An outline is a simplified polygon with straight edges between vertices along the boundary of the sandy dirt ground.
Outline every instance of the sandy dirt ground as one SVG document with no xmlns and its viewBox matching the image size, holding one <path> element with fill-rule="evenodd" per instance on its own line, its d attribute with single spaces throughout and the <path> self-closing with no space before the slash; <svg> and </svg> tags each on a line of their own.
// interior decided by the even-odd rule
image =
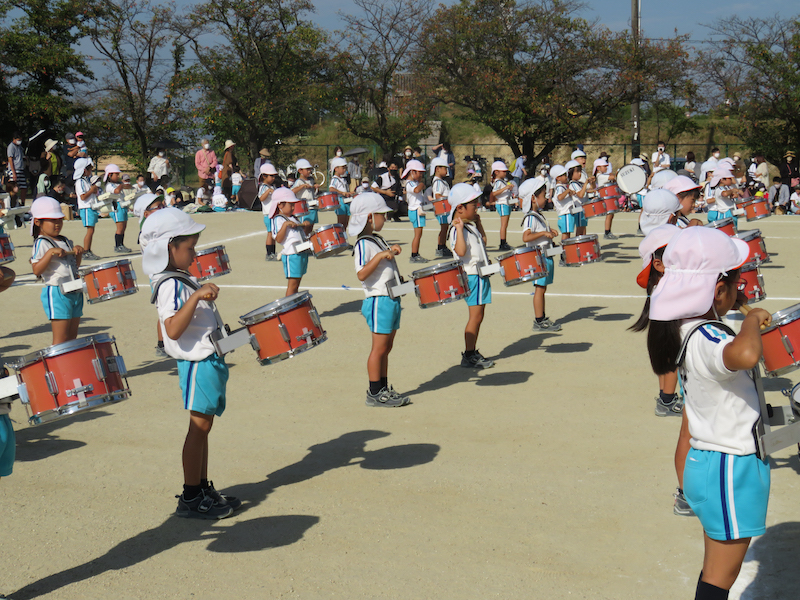
<svg viewBox="0 0 800 600">
<path fill-rule="evenodd" d="M 649 369 L 643 335 L 625 331 L 642 309 L 643 293 L 633 280 L 639 268 L 636 215 L 622 214 L 613 222 L 619 241 L 601 241 L 606 261 L 577 268 L 558 268 L 548 293 L 547 314 L 564 325 L 562 333 L 532 333 L 532 285 L 505 287 L 497 274 L 492 281 L 494 293 L 479 340 L 480 352 L 496 361 L 494 369 L 476 372 L 459 367 L 467 309 L 463 302 L 423 310 L 408 295 L 390 363 L 390 383 L 412 397 L 412 405 L 396 410 L 364 407 L 369 334 L 359 310 L 363 297 L 349 254 L 311 262 L 301 288 L 311 291 L 329 340 L 294 359 L 261 368 L 248 347 L 229 355 L 228 407 L 211 432 L 210 475 L 216 485 L 246 502 L 235 516 L 215 523 L 172 517 L 182 485 L 181 450 L 188 419 L 181 405 L 174 361 L 154 359 L 156 317 L 138 255 L 131 255 L 143 289 L 130 296 L 85 307 L 79 335 L 114 334 L 129 371 L 130 400 L 31 428 L 18 401 L 12 409 L 18 444 L 14 474 L 0 482 L 2 566 L 0 592 L 14 599 L 268 598 L 549 599 L 692 598 L 704 551 L 698 520 L 672 515 L 672 494 L 676 486 L 673 457 L 680 419 L 653 416 L 657 382 Z M 797 505 L 800 462 L 793 447 L 775 455 L 767 534 L 754 541 L 731 598 L 796 598 L 800 577 L 795 562 L 800 533 Z M 200 245 L 226 245 L 234 271 L 213 281 L 223 288 L 217 305 L 228 322 L 283 295 L 285 285 L 280 263 L 264 262 L 264 229 L 260 213 L 197 215 L 206 226 Z M 4 294 L 0 354 L 5 362 L 50 345 L 51 335 L 27 261 L 32 247 L 26 230 L 14 230 L 19 284 Z M 760 305 L 773 312 L 800 302 L 800 275 L 792 258 L 800 236 L 800 218 L 774 217 L 742 226 L 762 229 L 774 261 L 762 268 L 769 298 Z M 410 225 L 388 223 L 384 235 L 402 245 L 401 270 L 410 275 Z M 113 223 L 100 221 L 93 251 L 112 260 Z M 800 380 L 793 374 L 766 381 L 768 402 L 786 404 L 779 391 Z M 497 248 L 499 222 L 494 213 L 483 213 L 491 247 Z M 428 221 L 421 252 L 432 259 L 437 226 Z M 521 246 L 520 215 L 513 215 L 509 242 Z M 71 221 L 63 233 L 80 243 L 84 235 L 79 221 Z M 131 220 L 125 244 L 136 249 L 137 223 Z M 602 219 L 592 219 L 588 232 L 602 234 Z"/>
</svg>

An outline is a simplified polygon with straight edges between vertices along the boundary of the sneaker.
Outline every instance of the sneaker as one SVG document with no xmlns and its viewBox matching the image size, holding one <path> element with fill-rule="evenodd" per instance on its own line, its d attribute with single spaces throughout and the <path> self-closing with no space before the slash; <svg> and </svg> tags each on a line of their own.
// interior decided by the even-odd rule
<svg viewBox="0 0 800 600">
<path fill-rule="evenodd" d="M 159 346 L 157 345 L 155 349 L 155 353 L 157 358 L 169 358 L 169 356 L 166 352 L 163 346 Z"/>
<path fill-rule="evenodd" d="M 604 239 L 614 240 L 619 238 L 615 235 L 614 234 L 610 232 L 604 234 Z"/>
<path fill-rule="evenodd" d="M 122 246 L 117 246 L 114 248 L 114 252 L 119 253 L 124 253 L 128 252 L 128 250 Z"/>
<path fill-rule="evenodd" d="M 133 251 L 129 248 L 123 245 L 121 245 L 118 247 L 122 249 L 122 251 L 129 253 Z"/>
<path fill-rule="evenodd" d="M 484 357 L 477 351 L 470 357 L 467 359 L 466 352 L 462 354 L 461 366 L 467 368 L 477 368 L 482 369 L 489 368 L 494 366 L 494 362 Z"/>
<path fill-rule="evenodd" d="M 641 227 L 638 227 L 637 230 L 636 235 L 640 237 L 645 237 L 643 232 L 641 229 Z"/>
<path fill-rule="evenodd" d="M 100 260 L 100 257 L 95 254 L 92 251 L 88 250 L 90 251 L 85 251 L 82 255 L 82 259 L 85 260 Z"/>
<path fill-rule="evenodd" d="M 562 267 L 566 267 L 567 265 L 564 258 L 563 259 L 563 255 L 562 257 L 559 261 L 559 266 Z"/>
<path fill-rule="evenodd" d="M 535 331 L 551 331 L 556 332 L 561 330 L 561 325 L 557 323 L 552 321 L 548 318 L 545 318 L 542 322 L 538 322 L 534 319 L 532 330 Z"/>
<path fill-rule="evenodd" d="M 689 505 L 682 490 L 678 487 L 673 495 L 675 499 L 673 509 L 674 514 L 680 516 L 689 516 L 687 517 L 695 516 L 695 514 Z"/>
<path fill-rule="evenodd" d="M 381 391 L 374 395 L 368 390 L 367 392 L 365 405 L 372 407 L 399 407 L 404 406 L 407 402 L 401 397 L 393 397 L 389 389 L 383 388 Z"/>
<path fill-rule="evenodd" d="M 220 519 L 228 517 L 232 514 L 234 509 L 230 506 L 226 504 L 219 504 L 210 496 L 201 491 L 201 494 L 192 500 L 186 500 L 182 495 L 176 496 L 179 500 L 175 515 L 184 518 L 215 519 Z"/>
<path fill-rule="evenodd" d="M 658 396 L 654 399 L 656 400 L 655 415 L 661 417 L 672 416 L 676 416 L 681 414 L 683 410 L 683 399 L 678 395 L 673 402 L 666 404 L 662 402 L 660 396 Z"/>
<path fill-rule="evenodd" d="M 444 255 L 444 250 L 440 248 L 437 248 L 436 252 L 435 250 L 435 258 L 444 258 L 445 254 Z"/>
<path fill-rule="evenodd" d="M 402 401 L 402 407 L 410 402 L 410 398 L 406 396 L 400 394 L 394 390 L 393 386 L 389 385 L 388 390 L 390 396 L 395 399 Z"/>
<path fill-rule="evenodd" d="M 454 258 L 454 256 L 451 250 L 447 248 L 446 248 L 442 250 L 443 256 L 445 258 Z"/>
<path fill-rule="evenodd" d="M 212 481 L 208 481 L 208 488 L 203 489 L 203 493 L 207 496 L 212 498 L 218 505 L 226 505 L 232 508 L 234 511 L 241 507 L 241 500 L 233 496 L 222 494 L 215 489 Z"/>
<path fill-rule="evenodd" d="M 276 253 L 268 253 L 266 257 L 266 260 L 269 261 L 277 261 L 278 259 L 278 257 Z"/>
<path fill-rule="evenodd" d="M 511 251 L 512 247 L 506 242 L 499 244 L 498 250 L 501 251 Z"/>
<path fill-rule="evenodd" d="M 410 262 L 415 263 L 427 263 L 428 261 L 429 260 L 419 255 L 416 256 L 411 256 L 410 258 Z"/>
</svg>

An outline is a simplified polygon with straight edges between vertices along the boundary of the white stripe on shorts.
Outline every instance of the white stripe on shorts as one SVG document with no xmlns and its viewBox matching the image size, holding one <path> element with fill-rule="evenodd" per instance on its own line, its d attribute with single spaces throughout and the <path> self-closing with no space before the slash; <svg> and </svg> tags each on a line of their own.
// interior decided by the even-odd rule
<svg viewBox="0 0 800 600">
<path fill-rule="evenodd" d="M 377 296 L 372 301 L 372 332 L 377 333 L 379 325 L 378 324 L 378 313 L 379 315 L 378 306 L 379 301 Z"/>
<path fill-rule="evenodd" d="M 739 539 L 739 532 L 734 497 L 734 459 L 737 458 L 733 455 L 728 456 L 727 473 L 727 482 L 728 490 L 727 494 L 728 500 L 728 512 L 731 523 L 732 535 L 732 539 Z"/>
<path fill-rule="evenodd" d="M 193 410 L 194 400 L 195 396 L 196 384 L 197 373 L 199 369 L 199 363 L 195 363 L 195 364 L 191 370 L 191 375 L 190 380 L 187 384 L 188 398 L 188 410 Z"/>
</svg>

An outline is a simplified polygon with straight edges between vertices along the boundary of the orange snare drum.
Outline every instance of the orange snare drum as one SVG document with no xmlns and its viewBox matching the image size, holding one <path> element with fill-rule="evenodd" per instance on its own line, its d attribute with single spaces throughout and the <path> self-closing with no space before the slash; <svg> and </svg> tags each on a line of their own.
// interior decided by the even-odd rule
<svg viewBox="0 0 800 600">
<path fill-rule="evenodd" d="M 106 334 L 99 334 L 54 345 L 23 357 L 18 363 L 10 365 L 17 371 L 20 398 L 29 415 L 29 424 L 36 425 L 58 419 L 109 403 L 113 403 L 126 399 L 131 395 L 126 379 L 127 373 L 123 359 L 118 355 L 115 338 Z"/>
<path fill-rule="evenodd" d="M 705 226 L 710 228 L 714 228 L 724 232 L 731 237 L 735 236 L 736 234 L 735 224 L 733 218 L 730 217 L 707 223 Z"/>
<path fill-rule="evenodd" d="M 332 193 L 329 193 L 318 196 L 318 211 L 329 211 L 338 209 L 340 206 L 340 202 L 338 194 Z"/>
<path fill-rule="evenodd" d="M 446 197 L 432 200 L 432 203 L 434 207 L 434 214 L 437 216 L 449 215 L 451 207 Z"/>
<path fill-rule="evenodd" d="M 739 291 L 742 291 L 748 299 L 748 303 L 752 303 L 760 301 L 767 298 L 764 287 L 763 278 L 757 263 L 749 262 L 741 267 L 741 280 L 739 284 Z"/>
<path fill-rule="evenodd" d="M 607 197 L 609 198 L 604 198 L 604 202 L 606 207 L 607 214 L 614 214 L 619 211 L 619 197 Z"/>
<path fill-rule="evenodd" d="M 592 200 L 588 200 L 582 204 L 586 219 L 601 216 L 605 216 L 607 213 L 607 207 L 604 199 L 596 199 Z"/>
<path fill-rule="evenodd" d="M 771 214 L 768 202 L 762 198 L 755 199 L 752 199 L 737 206 L 744 209 L 747 221 L 753 221 L 765 218 L 771 216 Z"/>
<path fill-rule="evenodd" d="M 326 341 L 327 336 L 322 327 L 319 316 L 311 301 L 312 295 L 308 292 L 301 292 L 275 301 L 240 317 L 240 321 L 251 334 L 251 343 L 257 352 L 259 362 L 262 366 L 272 364 L 293 357 Z"/>
<path fill-rule="evenodd" d="M 469 293 L 468 279 L 462 264 L 458 259 L 441 263 L 412 272 L 411 276 L 414 281 L 419 302 L 421 308 L 426 308 L 456 301 L 466 297 Z"/>
<path fill-rule="evenodd" d="M 228 257 L 226 253 L 224 245 L 220 245 L 202 250 L 197 252 L 195 261 L 189 268 L 189 273 L 200 281 L 202 281 L 227 274 L 231 272 L 231 268 Z"/>
<path fill-rule="evenodd" d="M 758 264 L 768 262 L 770 262 L 769 254 L 767 253 L 764 241 L 762 238 L 760 230 L 755 229 L 743 231 L 733 237 L 735 237 L 747 243 L 750 248 L 750 254 L 748 258 L 748 262 L 754 262 Z"/>
<path fill-rule="evenodd" d="M 313 246 L 313 252 L 316 258 L 322 258 L 338 254 L 349 249 L 349 247 L 343 225 L 337 223 L 321 227 L 308 237 Z"/>
<path fill-rule="evenodd" d="M 564 255 L 564 259 L 567 266 L 580 266 L 584 264 L 596 262 L 601 260 L 600 247 L 597 234 L 589 234 L 570 238 L 562 242 L 562 246 Z"/>
<path fill-rule="evenodd" d="M 113 261 L 81 269 L 80 273 L 83 281 L 83 289 L 90 304 L 109 300 L 138 292 L 138 287 L 136 283 L 136 275 L 129 260 L 123 260 Z"/>
<path fill-rule="evenodd" d="M 547 270 L 542 247 L 523 247 L 517 248 L 510 252 L 498 256 L 497 260 L 500 264 L 502 268 L 502 275 L 506 286 L 512 286 L 543 277 L 547 274 Z"/>
<path fill-rule="evenodd" d="M 605 185 L 597 188 L 597 193 L 602 199 L 609 198 L 617 198 L 622 195 L 622 191 L 618 185 L 611 183 Z"/>
<path fill-rule="evenodd" d="M 772 315 L 772 324 L 761 333 L 761 337 L 763 348 L 763 364 L 765 373 L 771 377 L 776 377 L 797 369 L 800 365 L 800 304 L 796 304 L 782 311 L 778 311 Z"/>
<path fill-rule="evenodd" d="M 15 255 L 13 243 L 12 243 L 8 234 L 0 234 L 0 264 L 4 264 L 12 262 L 15 260 Z"/>
<path fill-rule="evenodd" d="M 303 199 L 299 199 L 295 202 L 293 202 L 293 209 L 292 216 L 302 216 L 308 214 L 309 212 L 308 202 Z"/>
</svg>

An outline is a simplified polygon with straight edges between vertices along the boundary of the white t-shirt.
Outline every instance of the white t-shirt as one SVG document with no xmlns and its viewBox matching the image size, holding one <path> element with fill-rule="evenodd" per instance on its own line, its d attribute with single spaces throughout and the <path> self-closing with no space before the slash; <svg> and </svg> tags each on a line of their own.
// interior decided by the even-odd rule
<svg viewBox="0 0 800 600">
<path fill-rule="evenodd" d="M 662 153 L 660 163 L 658 160 L 658 152 L 654 152 L 651 158 L 651 162 L 653 169 L 653 174 L 661 170 L 668 169 L 670 168 L 671 162 L 670 156 L 666 152 Z"/>
<path fill-rule="evenodd" d="M 265 183 L 261 183 L 258 190 L 258 194 L 259 200 L 265 192 L 270 191 L 270 192 L 274 191 L 274 187 L 269 185 Z M 262 211 L 263 215 L 268 216 L 268 207 L 271 200 L 271 192 L 265 200 L 261 200 L 262 206 Z"/>
<path fill-rule="evenodd" d="M 106 182 L 105 191 L 106 193 L 113 194 L 115 193 L 116 188 L 123 184 L 120 183 Z"/>
<path fill-rule="evenodd" d="M 395 281 L 395 269 L 394 262 L 382 258 L 377 267 L 370 276 L 363 281 L 361 283 L 367 297 L 382 296 L 388 295 L 387 284 Z M 374 256 L 389 249 L 388 245 L 381 247 L 370 239 L 361 237 L 357 241 L 354 248 L 355 269 L 357 273 L 372 260 Z"/>
<path fill-rule="evenodd" d="M 239 186 L 243 183 L 244 178 L 240 172 L 238 173 L 233 173 L 231 176 L 231 182 L 233 186 Z"/>
<path fill-rule="evenodd" d="M 164 325 L 165 321 L 176 314 L 194 292 L 188 285 L 177 279 L 169 279 L 159 286 L 156 304 L 166 353 L 171 357 L 182 360 L 195 361 L 203 360 L 216 351 L 210 339 L 210 335 L 218 326 L 210 303 L 203 300 L 199 301 L 188 326 L 182 335 L 175 341 L 168 336 Z M 195 277 L 190 278 L 196 282 Z"/>
<path fill-rule="evenodd" d="M 305 180 L 299 177 L 292 186 L 293 190 L 302 185 L 311 185 L 312 187 L 303 190 L 299 192 L 295 192 L 295 195 L 299 198 L 307 201 L 309 208 L 314 208 L 318 206 L 318 203 L 315 198 L 315 189 L 313 186 L 314 182 L 309 180 Z"/>
<path fill-rule="evenodd" d="M 493 192 L 495 192 L 495 199 L 497 205 L 509 205 L 512 195 L 512 189 L 506 189 L 502 192 L 498 192 L 498 190 L 506 188 L 507 182 L 503 180 L 499 179 L 493 183 L 492 188 Z"/>
<path fill-rule="evenodd" d="M 547 232 L 551 229 L 545 216 L 538 212 L 534 211 L 528 213 L 525 217 L 523 223 L 523 236 L 526 230 L 532 233 Z M 526 242 L 526 247 L 535 247 L 543 242 L 541 241 L 544 240 L 549 239 L 544 236 L 541 236 L 532 241 Z"/>
<path fill-rule="evenodd" d="M 685 361 L 680 369 L 685 395 L 685 409 L 689 424 L 691 446 L 696 449 L 716 451 L 736 455 L 747 455 L 755 452 L 755 444 L 751 430 L 760 415 L 759 399 L 750 371 L 730 371 L 724 366 L 723 355 L 724 348 L 735 339 L 715 324 L 706 324 L 693 334 L 688 342 Z M 690 319 L 683 322 L 680 329 L 682 339 L 699 319 Z"/>
<path fill-rule="evenodd" d="M 292 255 L 297 254 L 296 245 L 303 242 L 303 235 L 300 229 L 291 227 L 287 229 L 286 236 L 283 241 L 281 255 Z M 299 221 L 292 216 L 286 217 L 280 214 L 276 214 L 272 221 L 273 236 L 277 236 L 286 221 L 299 225 Z"/>
<path fill-rule="evenodd" d="M 212 206 L 216 208 L 226 208 L 228 204 L 228 198 L 223 194 L 215 194 L 212 198 Z"/>
<path fill-rule="evenodd" d="M 567 185 L 559 183 L 557 183 L 554 189 L 552 199 L 555 208 L 557 212 L 558 216 L 569 214 L 571 209 L 574 205 L 572 195 L 566 195 L 563 200 L 558 200 L 559 196 L 567 190 Z"/>
<path fill-rule="evenodd" d="M 352 197 L 345 197 L 341 194 L 348 193 L 348 186 L 345 180 L 338 176 L 334 175 L 331 180 L 330 185 L 333 188 L 340 192 L 340 196 L 344 201 L 345 203 L 349 203 L 352 201 Z"/>
<path fill-rule="evenodd" d="M 414 210 L 420 212 L 422 211 L 422 205 L 425 201 L 424 190 L 418 193 L 413 191 L 419 186 L 421 182 L 415 182 L 410 180 L 405 183 L 405 190 L 406 200 L 408 204 L 408 210 Z"/>
<path fill-rule="evenodd" d="M 62 258 L 52 257 L 41 276 L 45 285 L 52 286 L 57 286 L 63 283 L 71 281 L 78 278 L 78 273 L 76 260 L 75 256 L 66 256 Z M 34 264 L 40 261 L 48 251 L 56 247 L 69 251 L 73 249 L 73 245 L 71 241 L 65 238 L 61 239 L 51 238 L 47 236 L 41 235 L 34 242 L 32 258 L 30 263 Z"/>
<path fill-rule="evenodd" d="M 464 256 L 454 255 L 461 260 L 467 275 L 478 275 L 478 265 L 483 263 L 484 250 L 482 237 L 475 226 L 466 222 L 463 229 L 466 246 L 466 251 Z M 451 227 L 448 235 L 450 246 L 454 253 L 457 240 L 457 235 L 458 231 L 455 227 Z"/>
<path fill-rule="evenodd" d="M 395 183 L 395 178 L 390 174 L 392 173 L 388 171 L 380 175 L 379 176 L 380 181 L 377 179 L 371 183 L 372 187 L 385 190 L 389 190 Z"/>
<path fill-rule="evenodd" d="M 448 198 L 450 193 L 450 188 L 446 181 L 438 177 L 434 177 L 432 184 L 433 199 L 435 200 L 443 198 Z"/>
<path fill-rule="evenodd" d="M 721 195 L 723 191 L 727 191 L 734 188 L 730 186 L 717 186 L 714 190 L 714 194 L 715 202 L 713 207 L 710 207 L 720 212 L 725 212 L 735 208 L 735 204 L 730 197 L 724 197 Z"/>
<path fill-rule="evenodd" d="M 90 190 L 92 186 L 88 178 L 84 177 L 75 181 L 75 191 L 77 196 L 78 210 L 91 208 L 91 203 L 97 201 L 97 194 L 93 193 L 84 200 L 80 198 Z"/>
<path fill-rule="evenodd" d="M 168 159 L 164 157 L 154 156 L 151 160 L 148 167 L 148 172 L 154 173 L 156 181 L 162 177 L 168 173 Z"/>
<path fill-rule="evenodd" d="M 684 169 L 692 173 L 695 173 L 696 163 L 697 162 L 692 161 L 690 162 L 686 162 L 684 166 Z"/>
<path fill-rule="evenodd" d="M 583 183 L 576 181 L 571 181 L 569 184 L 569 188 L 576 192 L 580 192 L 583 188 Z M 576 196 L 572 196 L 572 203 L 575 208 L 582 207 L 582 200 Z"/>
</svg>

